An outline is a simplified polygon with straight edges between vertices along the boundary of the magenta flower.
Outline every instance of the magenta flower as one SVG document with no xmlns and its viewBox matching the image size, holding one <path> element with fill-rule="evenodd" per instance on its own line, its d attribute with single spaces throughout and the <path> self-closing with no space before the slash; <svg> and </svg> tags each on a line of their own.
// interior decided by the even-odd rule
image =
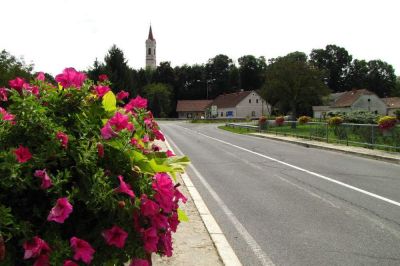
<svg viewBox="0 0 400 266">
<path fill-rule="evenodd" d="M 153 216 L 159 213 L 160 209 L 159 205 L 153 201 L 147 198 L 147 195 L 143 194 L 142 193 L 141 199 L 141 203 L 140 210 L 143 216 Z"/>
<path fill-rule="evenodd" d="M 157 251 L 157 244 L 159 239 L 158 237 L 156 228 L 152 227 L 150 227 L 143 232 L 143 236 L 144 248 L 148 253 L 155 252 Z"/>
<path fill-rule="evenodd" d="M 149 137 L 146 133 L 146 136 L 145 134 L 142 140 L 144 143 L 150 142 L 149 141 Z"/>
<path fill-rule="evenodd" d="M 142 98 L 138 95 L 137 97 L 131 100 L 130 101 L 129 103 L 125 105 L 125 109 L 128 111 L 132 111 L 134 108 L 137 109 L 146 108 L 147 106 L 147 99 Z"/>
<path fill-rule="evenodd" d="M 119 248 L 123 248 L 125 244 L 126 238 L 128 237 L 128 233 L 126 232 L 121 228 L 117 226 L 114 226 L 110 229 L 106 230 L 102 232 L 102 235 L 105 239 L 108 245 L 113 245 Z"/>
<path fill-rule="evenodd" d="M 154 177 L 153 184 L 152 182 L 152 187 L 155 192 L 154 198 L 158 203 L 163 210 L 168 213 L 172 211 L 173 206 L 174 190 L 174 186 L 168 174 L 162 173 L 157 173 Z"/>
<path fill-rule="evenodd" d="M 177 212 L 172 212 L 172 214 L 169 218 L 168 216 L 168 220 L 171 230 L 171 231 L 176 232 L 178 226 L 180 222 L 179 221 Z"/>
<path fill-rule="evenodd" d="M 183 203 L 186 203 L 187 202 L 187 198 L 177 189 L 179 188 L 175 188 L 174 195 L 175 198 L 174 201 L 177 202 L 180 200 L 182 200 Z"/>
<path fill-rule="evenodd" d="M 75 253 L 73 258 L 76 260 L 82 260 L 84 263 L 88 264 L 92 261 L 95 251 L 92 247 L 87 241 L 74 237 L 73 236 L 70 240 L 70 245 L 74 252 Z"/>
<path fill-rule="evenodd" d="M 104 156 L 104 147 L 102 143 L 97 143 L 98 156 L 101 158 L 105 157 Z"/>
<path fill-rule="evenodd" d="M 106 74 L 103 74 L 99 75 L 99 81 L 102 82 L 103 82 L 109 79 L 107 75 Z"/>
<path fill-rule="evenodd" d="M 55 80 L 61 84 L 64 88 L 74 87 L 79 88 L 83 85 L 84 80 L 86 79 L 86 75 L 84 73 L 78 72 L 73 68 L 67 68 L 65 69 L 64 69 L 62 74 L 58 74 L 55 78 Z"/>
<path fill-rule="evenodd" d="M 152 226 L 158 229 L 159 230 L 165 231 L 169 227 L 168 218 L 168 217 L 161 213 L 150 217 Z"/>
<path fill-rule="evenodd" d="M 43 72 L 39 72 L 36 77 L 36 79 L 41 81 L 45 81 L 45 76 Z"/>
<path fill-rule="evenodd" d="M 19 145 L 19 148 L 14 151 L 14 153 L 16 156 L 18 162 L 20 163 L 24 163 L 31 159 L 32 157 L 31 153 L 30 153 L 29 149 L 21 145 Z"/>
<path fill-rule="evenodd" d="M 62 147 L 65 149 L 67 148 L 68 144 L 68 135 L 62 132 L 57 132 L 56 137 L 60 142 Z"/>
<path fill-rule="evenodd" d="M 9 86 L 14 89 L 21 93 L 22 90 L 24 86 L 24 84 L 26 84 L 25 80 L 22 78 L 18 77 L 13 80 L 10 80 L 9 82 Z"/>
<path fill-rule="evenodd" d="M 41 170 L 36 170 L 34 174 L 34 176 L 40 178 L 42 182 L 41 184 L 41 188 L 44 189 L 46 189 L 52 186 L 52 182 L 45 169 Z"/>
<path fill-rule="evenodd" d="M 47 243 L 42 239 L 37 236 L 36 236 L 30 241 L 28 241 L 24 242 L 23 247 L 25 250 L 24 255 L 24 259 L 37 258 L 41 255 L 45 255 L 49 253 L 50 249 Z"/>
<path fill-rule="evenodd" d="M 176 156 L 171 150 L 167 150 L 166 153 L 167 157 L 171 157 Z"/>
<path fill-rule="evenodd" d="M 119 94 L 118 92 L 116 96 L 117 100 L 122 100 L 129 97 L 129 93 L 125 91 L 121 90 L 123 91 L 120 91 Z"/>
<path fill-rule="evenodd" d="M 101 134 L 104 139 L 109 139 L 114 137 L 118 135 L 114 132 L 109 123 L 106 123 L 104 127 L 101 130 Z"/>
<path fill-rule="evenodd" d="M 47 218 L 48 221 L 53 221 L 59 223 L 64 223 L 64 222 L 69 216 L 72 212 L 73 210 L 73 206 L 69 203 L 67 198 L 65 196 L 64 198 L 60 198 L 58 199 L 56 204 L 51 210 Z"/>
<path fill-rule="evenodd" d="M 172 245 L 171 232 L 167 232 L 165 235 L 161 235 L 159 241 L 159 245 L 161 250 L 167 257 L 171 257 L 172 255 L 172 249 L 173 251 Z"/>
<path fill-rule="evenodd" d="M 156 139 L 158 140 L 165 141 L 164 135 L 158 130 L 154 130 L 153 132 L 155 136 Z"/>
<path fill-rule="evenodd" d="M 15 119 L 15 115 L 13 115 L 9 113 L 4 109 L 0 107 L 0 112 L 2 120 L 7 121 L 13 121 Z"/>
<path fill-rule="evenodd" d="M 66 260 L 65 262 L 64 260 L 63 266 L 80 266 L 78 264 L 70 260 Z"/>
<path fill-rule="evenodd" d="M 131 266 L 150 266 L 148 261 L 143 259 L 133 259 L 130 265 Z"/>
<path fill-rule="evenodd" d="M 96 93 L 98 97 L 98 98 L 102 98 L 105 94 L 111 90 L 108 86 L 96 86 L 95 89 Z"/>
<path fill-rule="evenodd" d="M 0 101 L 7 101 L 8 99 L 7 95 L 7 91 L 6 88 L 2 87 L 4 88 L 0 88 Z"/>
<path fill-rule="evenodd" d="M 118 132 L 122 130 L 127 128 L 128 126 L 129 119 L 128 115 L 124 115 L 118 112 L 117 111 L 113 117 L 109 119 L 108 123 Z"/>
<path fill-rule="evenodd" d="M 119 175 L 118 178 L 120 182 L 120 186 L 114 190 L 116 191 L 114 192 L 123 193 L 124 193 L 128 195 L 132 198 L 136 197 L 135 196 L 134 192 L 131 190 L 131 186 L 123 181 L 123 176 Z"/>
</svg>

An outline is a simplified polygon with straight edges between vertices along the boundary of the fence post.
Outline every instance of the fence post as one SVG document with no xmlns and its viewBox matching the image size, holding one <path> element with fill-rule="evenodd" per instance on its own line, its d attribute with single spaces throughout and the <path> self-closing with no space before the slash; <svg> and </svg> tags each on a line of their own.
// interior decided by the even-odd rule
<svg viewBox="0 0 400 266">
<path fill-rule="evenodd" d="M 375 144 L 374 136 L 375 138 L 374 133 L 374 125 L 371 125 L 371 145 L 372 143 L 371 148 L 374 149 L 374 142 Z"/>
<path fill-rule="evenodd" d="M 329 143 L 329 139 L 328 135 L 329 137 L 328 123 L 324 124 L 326 125 L 326 142 Z"/>
</svg>

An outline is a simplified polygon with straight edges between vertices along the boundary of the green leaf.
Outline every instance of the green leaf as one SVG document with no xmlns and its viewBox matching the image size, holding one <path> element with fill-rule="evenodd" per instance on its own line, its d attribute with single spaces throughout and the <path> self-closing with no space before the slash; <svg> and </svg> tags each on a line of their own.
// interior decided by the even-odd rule
<svg viewBox="0 0 400 266">
<path fill-rule="evenodd" d="M 103 97 L 102 102 L 103 108 L 104 108 L 106 112 L 113 112 L 115 111 L 117 107 L 116 106 L 116 98 L 113 92 L 112 91 L 108 91 Z"/>
<path fill-rule="evenodd" d="M 182 222 L 188 222 L 189 220 L 189 219 L 184 211 L 182 211 L 179 207 L 177 210 L 178 216 L 178 220 Z"/>
</svg>

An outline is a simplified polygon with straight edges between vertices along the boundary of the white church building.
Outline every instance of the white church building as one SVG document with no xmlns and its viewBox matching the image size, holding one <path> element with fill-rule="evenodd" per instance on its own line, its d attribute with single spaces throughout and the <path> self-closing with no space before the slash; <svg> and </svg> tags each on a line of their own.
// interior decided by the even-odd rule
<svg viewBox="0 0 400 266">
<path fill-rule="evenodd" d="M 156 69 L 156 41 L 153 36 L 151 24 L 150 26 L 148 38 L 146 41 L 146 68 L 148 68 L 154 70 Z"/>
</svg>

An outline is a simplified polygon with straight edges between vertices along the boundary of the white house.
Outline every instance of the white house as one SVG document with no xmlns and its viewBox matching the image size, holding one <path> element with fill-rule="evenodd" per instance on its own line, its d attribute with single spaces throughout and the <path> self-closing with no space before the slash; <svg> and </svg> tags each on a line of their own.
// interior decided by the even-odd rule
<svg viewBox="0 0 400 266">
<path fill-rule="evenodd" d="M 213 115 L 219 118 L 257 118 L 263 115 L 270 115 L 270 104 L 269 106 L 256 91 L 252 90 L 253 91 L 243 91 L 232 93 L 219 95 L 211 104 L 211 109 L 216 110 L 216 114 L 214 113 Z"/>
<path fill-rule="evenodd" d="M 386 103 L 387 107 L 387 115 L 392 116 L 396 116 L 395 113 L 396 110 L 400 110 L 400 97 L 392 97 L 388 98 L 382 98 L 382 100 Z"/>
</svg>

